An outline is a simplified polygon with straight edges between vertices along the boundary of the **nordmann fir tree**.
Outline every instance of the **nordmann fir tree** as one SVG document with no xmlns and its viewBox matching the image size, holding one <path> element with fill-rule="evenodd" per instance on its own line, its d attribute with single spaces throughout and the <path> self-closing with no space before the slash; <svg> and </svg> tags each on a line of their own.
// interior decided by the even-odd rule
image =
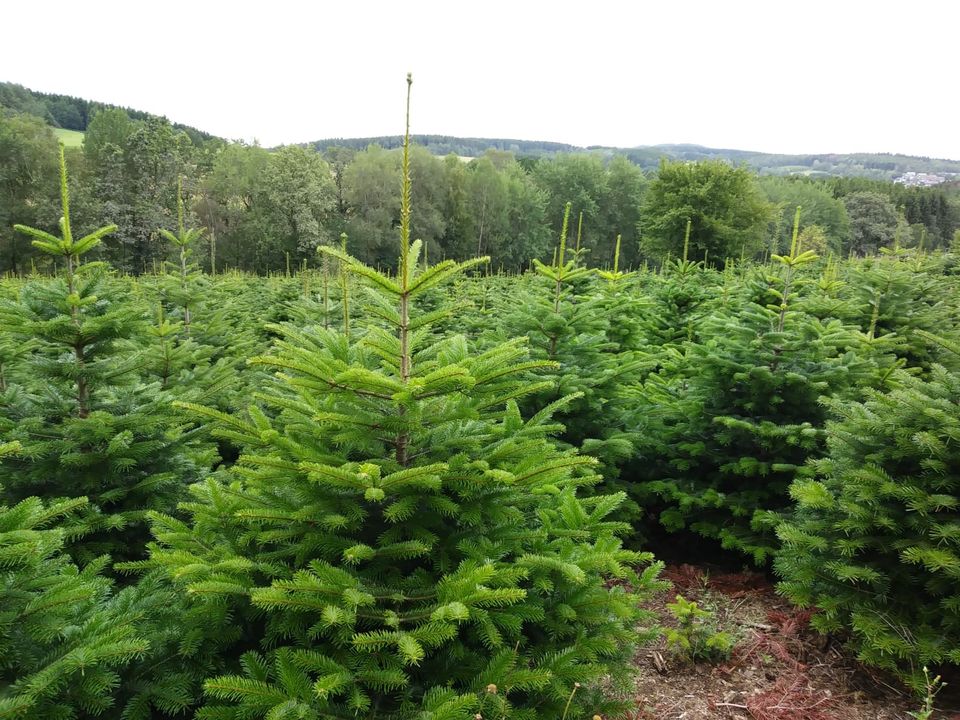
<svg viewBox="0 0 960 720">
<path fill-rule="evenodd" d="M 609 279 L 600 284 L 594 271 L 579 264 L 580 253 L 567 251 L 567 232 L 571 205 L 567 202 L 558 247 L 550 265 L 533 259 L 535 274 L 529 277 L 528 287 L 499 299 L 503 309 L 500 324 L 489 331 L 490 336 L 500 341 L 510 337 L 529 336 L 533 358 L 554 362 L 553 369 L 538 370 L 531 379 L 550 380 L 552 384 L 546 389 L 531 394 L 520 406 L 526 415 L 547 404 L 569 398 L 555 415 L 563 425 L 562 440 L 580 448 L 588 439 L 590 452 L 609 460 L 630 455 L 631 447 L 625 433 L 609 425 L 608 403 L 617 396 L 622 385 L 637 379 L 650 361 L 635 348 L 624 347 L 612 337 L 611 326 L 620 321 L 618 316 L 623 309 L 612 304 L 606 291 Z"/>
<path fill-rule="evenodd" d="M 846 288 L 855 311 L 850 319 L 861 327 L 869 342 L 864 350 L 878 356 L 891 353 L 909 368 L 925 368 L 931 361 L 926 345 L 914 341 L 912 334 L 915 329 L 936 332 L 951 313 L 950 300 L 952 296 L 941 275 L 933 271 L 933 263 L 914 250 L 904 249 L 895 244 L 893 248 L 881 248 L 878 256 L 858 260 L 849 267 Z"/>
<path fill-rule="evenodd" d="M 183 401 L 202 402 L 226 410 L 232 410 L 246 402 L 246 388 L 242 387 L 238 375 L 239 358 L 227 356 L 223 350 L 199 341 L 205 332 L 194 332 L 189 338 L 184 333 L 183 323 L 166 315 L 162 305 L 158 305 L 155 322 L 148 326 L 143 337 L 137 340 L 148 343 L 145 348 L 129 347 L 129 352 L 141 355 L 141 373 L 145 380 L 158 381 L 160 389 Z M 218 460 L 211 446 L 198 440 L 190 442 L 190 450 L 196 464 L 201 467 L 209 467 Z M 203 331 L 209 329 L 209 323 L 203 323 Z"/>
<path fill-rule="evenodd" d="M 74 565 L 63 548 L 75 530 L 72 517 L 87 508 L 87 498 L 72 498 L 45 503 L 33 496 L 10 507 L 0 504 L 0 672 L 0 719 L 84 720 L 96 717 L 121 717 L 125 720 L 151 720 L 179 717 L 196 704 L 200 683 L 216 666 L 219 646 L 236 639 L 236 632 L 209 631 L 218 624 L 209 615 L 189 606 L 156 573 L 112 596 L 111 583 L 101 572 L 110 558 L 103 556 L 82 567 Z M 20 452 L 20 443 L 0 444 L 0 458 Z"/>
<path fill-rule="evenodd" d="M 11 507 L 0 503 L 0 639 L 0 719 L 37 719 L 84 718 L 100 715 L 113 706 L 113 693 L 118 681 L 116 670 L 144 653 L 148 644 L 138 635 L 130 617 L 120 617 L 110 611 L 107 602 L 111 583 L 99 574 L 108 558 L 103 558 L 81 569 L 74 565 L 63 550 L 69 532 L 64 529 L 65 521 L 87 505 L 86 497 L 45 503 L 33 496 Z M 19 443 L 0 443 L 0 459 L 20 453 Z"/>
<path fill-rule="evenodd" d="M 798 272 L 817 258 L 812 251 L 801 252 L 798 242 L 799 207 L 789 256 L 772 256 L 779 272 L 758 274 L 744 287 L 749 296 L 718 310 L 703 323 L 704 342 L 687 345 L 685 362 L 678 365 L 676 376 L 652 376 L 645 384 L 632 423 L 641 429 L 637 460 L 629 471 L 633 477 L 632 490 L 640 505 L 658 511 L 660 523 L 671 533 L 686 529 L 721 542 L 723 547 L 751 555 L 757 564 L 765 564 L 776 550 L 775 513 L 789 505 L 788 487 L 800 466 L 823 451 L 825 412 L 819 401 L 823 395 L 847 396 L 858 377 L 868 376 L 871 365 L 858 359 L 850 349 L 858 343 L 857 335 L 836 321 L 824 323 L 795 309 L 798 292 L 813 285 Z"/>
<path fill-rule="evenodd" d="M 615 245 L 613 267 L 608 270 L 597 270 L 597 276 L 606 282 L 600 284 L 599 293 L 603 299 L 604 312 L 611 317 L 606 333 L 608 340 L 615 343 L 618 352 L 627 352 L 647 347 L 645 324 L 650 313 L 650 300 L 640 293 L 636 281 L 637 272 L 633 271 L 622 271 L 620 267 L 622 237 L 618 234 Z"/>
<path fill-rule="evenodd" d="M 0 331 L 0 407 L 7 413 L 17 416 L 23 416 L 23 405 L 27 400 L 26 394 L 22 386 L 23 375 L 26 371 L 26 359 L 30 356 L 36 344 L 31 340 L 16 337 L 11 334 Z M 14 301 L 15 295 L 10 298 L 0 298 L 0 303 Z"/>
<path fill-rule="evenodd" d="M 518 381 L 522 372 L 551 365 L 528 359 L 520 339 L 474 354 L 461 336 L 437 340 L 431 329 L 449 310 L 418 311 L 421 295 L 481 261 L 417 265 L 420 243 L 410 241 L 409 120 L 404 148 L 399 270 L 395 276 L 381 273 L 334 249 L 324 249 L 366 286 L 366 310 L 345 334 L 341 328 L 276 329 L 283 334 L 273 353 L 251 361 L 278 370 L 276 381 L 243 416 L 192 407 L 213 422 L 215 432 L 245 446 L 232 478 L 213 478 L 195 488 L 189 525 L 157 514 L 151 565 L 163 568 L 201 604 L 227 605 L 248 646 L 234 674 L 210 678 L 200 718 L 430 718 L 437 720 L 484 718 L 556 719 L 571 702 L 569 717 L 616 711 L 617 703 L 602 697 L 597 681 L 622 676 L 637 637 L 638 601 L 658 584 L 650 555 L 624 551 L 617 536 L 630 528 L 605 519 L 623 500 L 622 495 L 578 499 L 575 488 L 597 482 L 591 458 L 556 450 L 548 436 L 557 429 L 547 408 L 528 420 L 522 419 L 515 400 L 538 388 Z M 633 590 L 606 587 L 610 578 L 626 579 Z M 648 565 L 639 577 L 630 567 Z"/>
<path fill-rule="evenodd" d="M 344 265 L 325 254 L 321 255 L 319 277 L 303 268 L 300 273 L 303 292 L 300 297 L 289 304 L 289 312 L 290 322 L 299 326 L 312 325 L 321 325 L 325 328 L 340 326 L 346 334 L 350 334 L 351 302 L 351 282 L 350 273 Z M 343 253 L 347 253 L 348 236 L 345 232 L 340 234 L 340 248 Z"/>
<path fill-rule="evenodd" d="M 66 168 L 61 145 L 60 160 L 62 214 L 59 237 L 31 227 L 15 226 L 17 230 L 32 237 L 34 246 L 57 259 L 64 271 L 51 281 L 36 277 L 23 285 L 18 299 L 0 301 L 0 330 L 6 337 L 36 343 L 32 353 L 24 357 L 18 376 L 24 385 L 17 401 L 0 408 L 0 440 L 21 442 L 21 453 L 0 460 L 4 487 L 0 499 L 13 503 L 34 495 L 45 499 L 86 496 L 91 504 L 74 516 L 76 523 L 69 547 L 79 561 L 86 562 L 108 551 L 117 557 L 139 557 L 148 534 L 142 517 L 147 509 L 173 510 L 185 484 L 197 471 L 181 452 L 185 437 L 172 418 L 170 399 L 153 384 L 143 385 L 137 379 L 138 356 L 123 349 L 123 341 L 142 337 L 142 308 L 126 299 L 103 263 L 82 261 L 116 226 L 103 227 L 77 240 L 72 235 Z"/>
<path fill-rule="evenodd" d="M 164 273 L 159 276 L 156 289 L 159 299 L 155 322 L 146 331 L 152 339 L 151 348 L 144 353 L 143 374 L 160 380 L 161 389 L 174 391 L 179 399 L 199 401 L 216 405 L 222 409 L 233 409 L 232 396 L 239 391 L 235 383 L 238 358 L 230 354 L 226 343 L 217 343 L 217 325 L 221 319 L 210 312 L 197 323 L 196 314 L 209 288 L 198 266 L 189 260 L 194 245 L 204 234 L 204 229 L 186 228 L 185 211 L 182 193 L 182 180 L 178 179 L 177 233 L 162 229 L 158 230 L 178 252 L 177 263 L 164 262 Z M 239 341 L 235 334 L 231 334 L 230 346 Z"/>
<path fill-rule="evenodd" d="M 613 269 L 595 271 L 600 281 L 594 291 L 598 294 L 597 313 L 608 319 L 605 330 L 606 339 L 610 346 L 610 353 L 615 359 L 612 365 L 620 370 L 605 382 L 598 384 L 597 390 L 603 397 L 602 407 L 592 411 L 596 430 L 579 444 L 581 452 L 597 457 L 601 464 L 601 473 L 605 480 L 603 487 L 606 492 L 618 487 L 621 468 L 634 456 L 633 429 L 625 420 L 631 417 L 636 401 L 632 392 L 647 375 L 655 370 L 660 359 L 660 349 L 651 347 L 647 339 L 651 313 L 650 297 L 642 291 L 637 272 L 620 270 L 621 238 L 619 234 L 615 242 Z M 639 509 L 631 502 L 624 506 L 625 514 L 635 518 Z M 588 365 L 579 368 L 579 372 L 592 377 L 596 368 Z"/>
<path fill-rule="evenodd" d="M 703 318 L 709 314 L 716 294 L 717 273 L 709 269 L 704 260 L 696 261 L 689 259 L 691 221 L 687 220 L 682 256 L 673 260 L 668 259 L 660 268 L 660 275 L 649 289 L 653 304 L 650 312 L 645 313 L 646 335 L 654 346 L 671 350 L 682 346 L 684 342 L 699 339 L 697 333 Z"/>
<path fill-rule="evenodd" d="M 827 426 L 829 455 L 810 464 L 811 472 L 790 487 L 797 508 L 777 529 L 782 545 L 775 568 L 783 580 L 778 589 L 795 603 L 820 610 L 811 619 L 815 629 L 841 634 L 866 662 L 898 673 L 922 693 L 925 685 L 923 667 L 960 667 L 960 375 L 934 364 L 926 381 L 897 370 L 894 388 L 888 392 L 872 391 L 863 403 L 829 402 L 834 418 Z M 960 356 L 960 344 L 941 339 L 937 343 Z"/>
<path fill-rule="evenodd" d="M 160 234 L 168 240 L 178 251 L 178 261 L 174 269 L 163 284 L 163 291 L 169 304 L 180 309 L 183 332 L 189 336 L 193 309 L 198 302 L 201 291 L 202 275 L 197 264 L 187 262 L 196 242 L 201 239 L 205 231 L 203 228 L 187 228 L 185 222 L 185 212 L 183 198 L 182 178 L 178 178 L 177 187 L 177 233 L 163 228 L 159 229 Z"/>
</svg>

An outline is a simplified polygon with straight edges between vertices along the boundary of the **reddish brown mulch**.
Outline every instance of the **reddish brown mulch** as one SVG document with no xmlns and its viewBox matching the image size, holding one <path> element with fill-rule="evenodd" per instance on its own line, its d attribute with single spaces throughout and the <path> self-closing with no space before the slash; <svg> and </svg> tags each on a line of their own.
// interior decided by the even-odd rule
<svg viewBox="0 0 960 720">
<path fill-rule="evenodd" d="M 764 575 L 753 572 L 711 574 L 701 568 L 688 565 L 668 566 L 662 575 L 674 586 L 645 605 L 657 614 L 663 626 L 676 624 L 665 605 L 680 593 L 714 613 L 719 628 L 733 635 L 738 642 L 728 661 L 718 665 L 690 663 L 666 646 L 663 638 L 656 646 L 644 648 L 637 657 L 638 676 L 635 688 L 636 710 L 630 720 L 700 720 L 704 718 L 723 720 L 911 720 L 908 711 L 920 709 L 920 701 L 892 679 L 861 665 L 838 645 L 809 628 L 811 612 L 798 610 L 777 594 Z M 937 713 L 936 720 L 960 720 L 953 714 Z"/>
</svg>

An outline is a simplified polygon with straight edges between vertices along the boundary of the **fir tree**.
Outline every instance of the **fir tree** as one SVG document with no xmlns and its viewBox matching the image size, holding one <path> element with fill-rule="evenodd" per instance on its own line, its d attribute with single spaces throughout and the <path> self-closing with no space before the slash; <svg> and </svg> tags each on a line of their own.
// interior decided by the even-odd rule
<svg viewBox="0 0 960 720">
<path fill-rule="evenodd" d="M 603 313 L 610 318 L 606 334 L 609 341 L 616 343 L 617 352 L 626 353 L 642 349 L 649 351 L 646 329 L 646 324 L 651 313 L 651 301 L 643 295 L 637 283 L 637 272 L 620 270 L 621 244 L 621 236 L 617 235 L 613 267 L 608 270 L 597 270 L 597 276 L 606 282 L 601 284 L 599 289 L 603 299 Z"/>
<path fill-rule="evenodd" d="M 820 396 L 847 393 L 858 377 L 866 376 L 871 366 L 858 359 L 851 348 L 857 345 L 856 335 L 836 321 L 822 323 L 793 307 L 799 290 L 811 284 L 797 272 L 815 259 L 814 253 L 799 251 L 796 224 L 790 255 L 774 256 L 779 272 L 756 273 L 744 288 L 747 297 L 715 312 L 703 325 L 704 342 L 687 344 L 684 359 L 668 365 L 645 383 L 633 421 L 641 428 L 637 460 L 628 471 L 638 503 L 659 514 L 659 522 L 672 533 L 687 528 L 706 537 L 720 540 L 723 547 L 751 554 L 758 565 L 766 562 L 777 548 L 769 513 L 784 508 L 789 504 L 788 488 L 798 468 L 822 451 L 825 416 Z"/>
<path fill-rule="evenodd" d="M 0 416 L 0 438 L 22 443 L 21 454 L 3 459 L 4 499 L 13 503 L 35 494 L 44 498 L 87 496 L 91 503 L 79 516 L 76 535 L 85 534 L 71 548 L 84 563 L 108 551 L 137 557 L 147 536 L 142 516 L 149 508 L 171 510 L 197 468 L 180 452 L 186 438 L 170 414 L 170 398 L 138 380 L 139 355 L 123 351 L 123 341 L 142 338 L 143 318 L 140 306 L 126 300 L 102 263 L 83 263 L 83 259 L 115 226 L 103 227 L 77 240 L 72 236 L 66 169 L 61 148 L 61 193 L 63 213 L 60 238 L 30 227 L 17 226 L 18 230 L 34 238 L 33 246 L 63 262 L 63 272 L 51 282 L 36 278 L 23 285 L 18 299 L 0 302 L 0 318 L 5 338 L 34 343 L 33 353 L 21 358 L 21 390 Z"/>
<path fill-rule="evenodd" d="M 182 717 L 185 711 L 196 704 L 201 680 L 216 668 L 217 650 L 238 633 L 218 626 L 216 608 L 205 608 L 201 615 L 155 575 L 111 597 L 111 582 L 100 573 L 109 558 L 105 556 L 79 569 L 63 550 L 76 525 L 69 519 L 87 506 L 86 497 L 44 504 L 35 496 L 10 507 L 0 505 L 0 620 L 0 717 L 7 719 L 121 717 L 125 720 L 154 720 L 160 717 Z M 20 452 L 19 443 L 0 444 L 0 458 Z"/>
<path fill-rule="evenodd" d="M 605 519 L 623 499 L 622 495 L 577 499 L 576 487 L 597 482 L 591 458 L 554 448 L 549 408 L 524 421 L 515 401 L 535 389 L 519 380 L 524 371 L 551 366 L 548 361 L 528 360 L 521 339 L 475 353 L 462 337 L 437 337 L 431 326 L 449 315 L 449 308 L 422 313 L 417 304 L 424 294 L 480 261 L 419 266 L 420 242 L 410 242 L 409 139 L 404 150 L 399 270 L 385 276 L 337 250 L 325 249 L 366 286 L 364 320 L 349 334 L 317 325 L 301 330 L 283 328 L 274 352 L 252 362 L 278 370 L 277 380 L 244 415 L 228 415 L 197 406 L 192 409 L 214 421 L 214 432 L 245 447 L 232 478 L 214 478 L 194 488 L 190 526 L 158 515 L 151 565 L 164 568 L 201 603 L 228 604 L 255 649 L 243 654 L 235 673 L 209 679 L 202 718 L 387 717 L 395 718 L 560 717 L 579 683 L 572 712 L 604 712 L 617 704 L 600 696 L 599 678 L 622 675 L 636 639 L 637 602 L 655 583 L 655 564 L 639 576 L 629 567 L 650 562 L 650 555 L 624 551 L 617 536 L 629 528 Z M 627 579 L 635 591 L 607 587 L 606 578 Z"/>
<path fill-rule="evenodd" d="M 874 390 L 863 403 L 829 402 L 835 419 L 828 424 L 828 457 L 810 463 L 811 475 L 797 480 L 790 490 L 797 508 L 777 530 L 783 545 L 775 565 L 783 580 L 779 589 L 798 605 L 819 608 L 811 623 L 822 632 L 842 633 L 864 661 L 899 673 L 921 690 L 923 686 L 922 666 L 960 665 L 960 407 L 960 376 L 934 365 L 928 382 L 897 371 L 895 389 L 886 393 Z"/>
<path fill-rule="evenodd" d="M 500 301 L 505 305 L 500 322 L 489 334 L 500 341 L 512 337 L 529 337 L 533 357 L 554 363 L 553 369 L 538 369 L 530 379 L 552 383 L 531 395 L 520 405 L 525 415 L 564 397 L 574 397 L 555 416 L 564 426 L 562 440 L 612 462 L 629 456 L 632 449 L 627 434 L 610 422 L 610 403 L 619 396 L 621 387 L 638 379 L 651 362 L 635 347 L 624 347 L 627 342 L 639 339 L 634 331 L 622 335 L 612 328 L 624 321 L 620 317 L 625 310 L 639 310 L 630 303 L 615 302 L 609 290 L 610 279 L 605 279 L 600 286 L 594 272 L 578 263 L 581 254 L 566 247 L 570 207 L 567 203 L 558 247 L 551 265 L 533 259 L 535 274 L 527 279 L 528 287 L 505 295 Z"/>
<path fill-rule="evenodd" d="M 712 302 L 716 295 L 717 273 L 706 266 L 706 261 L 689 260 L 689 248 L 691 222 L 687 221 L 682 257 L 666 261 L 661 268 L 659 276 L 652 276 L 653 283 L 649 290 L 653 306 L 645 316 L 646 335 L 653 346 L 670 350 L 681 346 L 684 342 L 698 340 L 697 327 L 713 308 Z M 733 263 L 729 261 L 725 267 L 728 273 L 733 272 Z"/>
<path fill-rule="evenodd" d="M 0 505 L 0 638 L 0 718 L 84 718 L 104 715 L 114 704 L 113 694 L 118 682 L 117 670 L 143 654 L 149 645 L 138 635 L 131 619 L 113 614 L 106 605 L 111 583 L 99 574 L 108 560 L 103 558 L 81 569 L 74 565 L 62 549 L 69 534 L 63 527 L 65 519 L 85 508 L 85 497 L 45 504 L 34 496 L 11 507 Z M 0 444 L 0 458 L 19 452 L 19 444 Z"/>
<path fill-rule="evenodd" d="M 956 308 L 951 308 L 949 302 L 951 294 L 945 287 L 943 278 L 933 271 L 935 267 L 924 256 L 914 257 L 915 253 L 896 246 L 892 249 L 882 248 L 879 256 L 860 260 L 849 268 L 846 288 L 855 312 L 850 319 L 860 327 L 873 347 L 867 347 L 876 355 L 893 354 L 904 366 L 923 369 L 932 362 L 925 344 L 912 342 L 912 333 L 916 330 L 939 332 L 948 316 L 956 317 Z"/>
<path fill-rule="evenodd" d="M 177 233 L 164 229 L 158 230 L 178 252 L 177 263 L 165 263 L 165 272 L 159 276 L 156 286 L 160 300 L 155 322 L 146 333 L 155 340 L 152 350 L 144 354 L 144 369 L 147 375 L 158 378 L 162 389 L 174 389 L 178 399 L 207 402 L 223 409 L 234 409 L 237 405 L 232 401 L 244 392 L 236 383 L 236 368 L 241 358 L 237 354 L 238 336 L 229 330 L 215 327 L 223 318 L 216 313 L 205 313 L 198 323 L 197 312 L 203 305 L 209 287 L 197 264 L 189 261 L 195 245 L 203 236 L 205 229 L 186 228 L 181 180 L 177 182 Z M 232 337 L 229 342 L 224 342 L 221 333 Z"/>
<path fill-rule="evenodd" d="M 173 275 L 164 284 L 164 290 L 168 303 L 180 309 L 184 334 L 189 335 L 192 318 L 192 312 L 196 305 L 201 291 L 200 283 L 202 275 L 197 264 L 188 262 L 196 242 L 201 239 L 205 231 L 201 228 L 187 228 L 185 224 L 185 213 L 182 192 L 182 178 L 178 178 L 177 189 L 177 233 L 162 228 L 158 231 L 178 250 L 178 260 Z"/>
</svg>

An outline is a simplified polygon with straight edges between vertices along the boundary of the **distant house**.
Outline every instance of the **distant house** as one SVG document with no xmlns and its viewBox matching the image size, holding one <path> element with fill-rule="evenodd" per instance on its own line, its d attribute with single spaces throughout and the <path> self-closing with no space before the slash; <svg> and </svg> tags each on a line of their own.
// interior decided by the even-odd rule
<svg viewBox="0 0 960 720">
<path fill-rule="evenodd" d="M 921 173 L 909 171 L 894 179 L 894 182 L 903 185 L 913 187 L 925 187 L 934 186 L 944 182 L 948 179 L 944 176 L 927 173 Z"/>
</svg>

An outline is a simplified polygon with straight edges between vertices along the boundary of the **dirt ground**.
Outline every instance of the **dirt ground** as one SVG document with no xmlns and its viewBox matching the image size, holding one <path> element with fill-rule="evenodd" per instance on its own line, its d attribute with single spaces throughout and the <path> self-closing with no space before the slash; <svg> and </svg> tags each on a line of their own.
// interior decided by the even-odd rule
<svg viewBox="0 0 960 720">
<path fill-rule="evenodd" d="M 679 594 L 713 613 L 717 629 L 731 634 L 737 642 L 729 660 L 716 665 L 691 663 L 662 638 L 657 646 L 643 648 L 636 658 L 638 676 L 635 688 L 636 709 L 631 720 L 699 720 L 703 718 L 722 720 L 910 720 L 909 711 L 919 711 L 922 702 L 891 678 L 864 667 L 840 646 L 808 628 L 810 613 L 791 607 L 762 575 L 748 572 L 712 574 L 690 565 L 668 566 L 664 574 L 674 587 L 651 600 L 647 607 L 657 613 L 664 628 L 677 625 L 665 606 Z M 937 720 L 960 720 L 960 710 L 939 710 L 933 717 Z M 959 706 L 953 693 L 951 698 L 937 697 L 937 707 Z"/>
</svg>

